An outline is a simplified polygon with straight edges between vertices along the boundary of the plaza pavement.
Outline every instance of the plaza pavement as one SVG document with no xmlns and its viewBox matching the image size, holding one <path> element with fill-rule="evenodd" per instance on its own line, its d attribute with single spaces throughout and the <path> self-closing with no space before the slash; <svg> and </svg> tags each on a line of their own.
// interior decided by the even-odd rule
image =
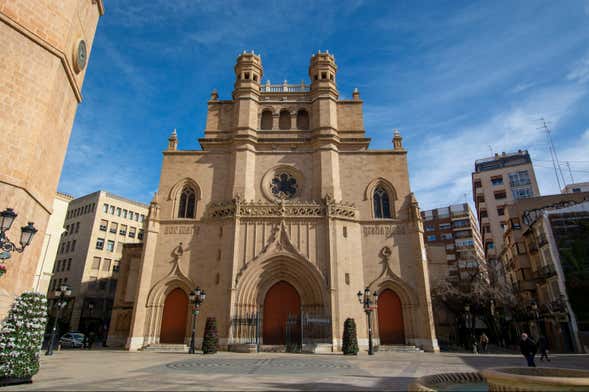
<svg viewBox="0 0 589 392">
<path fill-rule="evenodd" d="M 41 371 L 33 379 L 33 384 L 5 387 L 5 391 L 16 390 L 406 390 L 409 383 L 416 377 L 435 373 L 472 371 L 495 366 L 523 366 L 525 361 L 522 356 L 510 354 L 497 355 L 491 354 L 478 355 L 459 353 L 404 353 L 382 352 L 370 357 L 363 353 L 356 357 L 331 354 L 295 354 L 273 353 L 245 354 L 221 352 L 207 356 L 178 353 L 130 352 L 114 350 L 62 350 L 51 357 L 41 356 Z M 539 366 L 562 367 L 589 369 L 589 355 L 555 355 L 550 363 L 536 362 Z"/>
</svg>

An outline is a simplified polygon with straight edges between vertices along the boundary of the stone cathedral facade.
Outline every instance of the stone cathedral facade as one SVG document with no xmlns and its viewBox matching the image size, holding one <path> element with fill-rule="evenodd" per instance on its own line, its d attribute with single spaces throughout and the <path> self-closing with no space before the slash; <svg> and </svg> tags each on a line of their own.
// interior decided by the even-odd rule
<svg viewBox="0 0 589 392">
<path fill-rule="evenodd" d="M 196 339 L 202 340 L 205 318 L 216 317 L 221 347 L 235 349 L 251 341 L 251 329 L 239 322 L 255 314 L 261 346 L 284 346 L 289 320 L 303 317 L 305 323 L 323 319 L 321 336 L 303 326 L 307 344 L 313 344 L 313 338 L 334 350 L 340 349 L 345 318 L 355 318 L 360 346 L 368 345 L 368 322 L 356 293 L 366 288 L 379 294 L 372 318 L 375 344 L 412 344 L 429 351 L 438 351 L 434 328 L 422 224 L 417 202 L 410 189 L 406 153 L 399 132 L 394 133 L 390 150 L 370 150 L 363 123 L 362 101 L 357 90 L 349 100 L 340 99 L 336 81 L 337 68 L 334 56 L 326 52 L 312 55 L 309 68 L 310 83 L 273 85 L 263 82 L 262 60 L 256 53 L 244 53 L 237 58 L 232 99 L 222 101 L 214 91 L 210 97 L 204 137 L 199 140 L 203 150 L 179 150 L 175 131 L 164 154 L 159 189 L 150 206 L 143 251 L 120 284 L 117 296 L 126 296 L 130 307 L 114 311 L 110 334 L 122 329 L 129 351 L 160 343 L 188 343 L 191 333 L 191 307 L 187 296 L 197 285 L 208 293 L 199 311 Z"/>
</svg>

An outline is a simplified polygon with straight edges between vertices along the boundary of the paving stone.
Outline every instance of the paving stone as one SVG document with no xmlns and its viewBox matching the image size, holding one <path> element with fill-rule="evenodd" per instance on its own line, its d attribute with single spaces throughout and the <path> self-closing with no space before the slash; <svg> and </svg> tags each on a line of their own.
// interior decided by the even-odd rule
<svg viewBox="0 0 589 392">
<path fill-rule="evenodd" d="M 434 373 L 476 371 L 487 367 L 506 366 L 525 366 L 525 359 L 519 355 L 478 355 L 455 353 L 378 353 L 373 356 L 362 354 L 358 356 L 270 353 L 243 354 L 220 352 L 214 355 L 192 355 L 180 353 L 154 353 L 148 352 L 130 353 L 125 351 L 105 350 L 88 351 L 78 350 L 63 350 L 51 357 L 41 356 L 41 371 L 34 378 L 33 384 L 2 388 L 7 391 L 14 390 L 289 390 L 404 390 L 417 377 Z M 554 355 L 550 364 L 537 361 L 538 366 L 578 368 L 584 369 L 589 368 L 589 355 Z"/>
</svg>

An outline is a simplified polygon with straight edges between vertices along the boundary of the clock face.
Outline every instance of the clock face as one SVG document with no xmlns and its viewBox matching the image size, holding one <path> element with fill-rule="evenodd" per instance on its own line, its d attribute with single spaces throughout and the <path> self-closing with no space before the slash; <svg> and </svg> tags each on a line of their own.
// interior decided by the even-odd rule
<svg viewBox="0 0 589 392">
<path fill-rule="evenodd" d="M 87 60 L 87 51 L 86 44 L 84 40 L 80 40 L 78 43 L 77 48 L 75 55 L 75 67 L 77 71 L 78 72 L 82 71 L 85 67 Z"/>
</svg>

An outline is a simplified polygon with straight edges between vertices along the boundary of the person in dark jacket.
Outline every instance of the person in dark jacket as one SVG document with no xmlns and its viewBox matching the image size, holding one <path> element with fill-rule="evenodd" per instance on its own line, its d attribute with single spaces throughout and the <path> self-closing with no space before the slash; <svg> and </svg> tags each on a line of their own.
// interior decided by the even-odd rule
<svg viewBox="0 0 589 392">
<path fill-rule="evenodd" d="M 526 359 L 529 367 L 536 367 L 534 360 L 534 357 L 537 351 L 537 346 L 533 339 L 525 333 L 521 333 L 520 348 L 522 354 Z"/>
<path fill-rule="evenodd" d="M 538 349 L 541 355 L 540 359 L 542 362 L 545 358 L 548 362 L 550 362 L 550 358 L 548 356 L 549 349 L 548 345 L 548 341 L 544 335 L 541 335 L 538 340 Z"/>
</svg>

